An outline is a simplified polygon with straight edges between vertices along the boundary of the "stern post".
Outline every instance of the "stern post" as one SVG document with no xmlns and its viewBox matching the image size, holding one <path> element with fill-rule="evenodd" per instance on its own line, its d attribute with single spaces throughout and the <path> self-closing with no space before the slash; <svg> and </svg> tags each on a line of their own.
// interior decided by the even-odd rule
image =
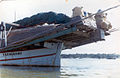
<svg viewBox="0 0 120 78">
<path fill-rule="evenodd" d="M 53 65 L 59 67 L 61 66 L 61 53 L 63 46 L 63 42 L 58 42 L 57 45 L 56 53 L 55 57 L 53 61 Z"/>
</svg>

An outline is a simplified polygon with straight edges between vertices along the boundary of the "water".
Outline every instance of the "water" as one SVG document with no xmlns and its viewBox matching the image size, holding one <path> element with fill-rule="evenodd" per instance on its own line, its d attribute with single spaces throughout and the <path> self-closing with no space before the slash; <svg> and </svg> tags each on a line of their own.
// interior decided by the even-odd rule
<svg viewBox="0 0 120 78">
<path fill-rule="evenodd" d="M 43 67 L 18 67 L 12 66 L 14 67 L 6 66 L 0 66 L 0 78 L 120 78 L 120 59 L 112 60 L 114 59 L 87 59 L 89 58 L 81 59 L 70 59 L 66 58 L 68 59 L 63 59 L 61 60 L 62 64 L 61 68 Z"/>
</svg>

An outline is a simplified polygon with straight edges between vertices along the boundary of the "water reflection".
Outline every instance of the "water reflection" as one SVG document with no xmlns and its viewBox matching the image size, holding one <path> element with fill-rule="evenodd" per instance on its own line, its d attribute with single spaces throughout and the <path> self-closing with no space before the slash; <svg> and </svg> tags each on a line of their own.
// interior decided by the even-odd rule
<svg viewBox="0 0 120 78">
<path fill-rule="evenodd" d="M 12 66 L 14 67 L 10 66 L 0 66 L 0 78 L 120 78 L 120 59 L 114 59 L 116 60 L 110 59 L 112 60 L 108 59 L 61 59 L 61 66 L 60 68 L 56 67 L 57 68 L 53 67 L 18 67 Z"/>
<path fill-rule="evenodd" d="M 10 66 L 0 66 L 0 74 L 1 72 L 0 78 L 59 78 L 60 76 L 60 68 L 58 67 L 18 67 L 12 66 L 14 67 Z"/>
</svg>

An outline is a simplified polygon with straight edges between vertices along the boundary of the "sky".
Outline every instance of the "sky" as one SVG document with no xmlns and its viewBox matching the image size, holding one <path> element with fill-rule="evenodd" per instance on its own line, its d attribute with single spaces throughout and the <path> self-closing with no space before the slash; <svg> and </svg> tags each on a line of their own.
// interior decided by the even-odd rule
<svg viewBox="0 0 120 78">
<path fill-rule="evenodd" d="M 0 3 L 0 21 L 9 22 L 13 22 L 13 21 L 21 19 L 25 17 L 28 17 L 41 12 L 46 12 L 53 11 L 59 13 L 63 13 L 71 17 L 72 15 L 72 9 L 77 6 L 83 6 L 85 11 L 93 13 L 96 13 L 98 9 L 102 9 L 103 10 L 114 6 L 120 4 L 120 0 L 67 0 L 67 3 L 66 0 L 11 0 L 9 1 L 4 1 Z M 75 48 L 62 51 L 62 53 L 95 53 L 115 53 L 120 54 L 120 31 L 116 31 L 116 32 L 111 33 L 111 35 L 106 37 L 105 39 L 106 39 L 105 41 L 101 41 L 85 45 L 81 46 Z M 108 14 L 108 19 L 112 24 L 114 29 L 115 28 L 119 28 L 120 26 L 120 7 L 115 9 L 114 9 L 107 12 Z"/>
</svg>

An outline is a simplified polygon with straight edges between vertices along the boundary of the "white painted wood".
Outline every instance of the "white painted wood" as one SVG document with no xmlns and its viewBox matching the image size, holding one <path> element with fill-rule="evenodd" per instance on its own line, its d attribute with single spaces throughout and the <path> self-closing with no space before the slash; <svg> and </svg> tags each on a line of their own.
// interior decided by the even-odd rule
<svg viewBox="0 0 120 78">
<path fill-rule="evenodd" d="M 33 66 L 31 65 L 47 66 L 60 66 L 60 56 L 62 48 L 62 45 L 64 44 L 60 43 L 45 43 L 49 46 L 46 48 L 31 50 L 23 51 L 9 52 L 0 53 L 0 65 L 29 65 Z M 17 59 L 19 58 L 27 58 L 27 59 L 12 60 L 9 59 Z M 12 54 L 12 53 L 16 53 L 17 54 Z M 35 57 L 33 58 L 29 58 L 30 57 Z M 52 46 L 53 46 L 55 47 L 53 48 Z M 50 45 L 53 44 L 54 44 L 54 45 Z M 7 61 L 2 61 L 5 60 Z"/>
</svg>

